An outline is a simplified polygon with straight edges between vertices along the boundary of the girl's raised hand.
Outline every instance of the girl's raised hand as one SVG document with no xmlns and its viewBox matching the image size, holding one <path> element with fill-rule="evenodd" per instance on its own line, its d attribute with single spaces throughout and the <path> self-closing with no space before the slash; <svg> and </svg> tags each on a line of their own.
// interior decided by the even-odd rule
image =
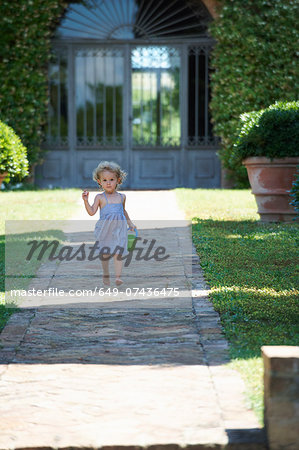
<svg viewBox="0 0 299 450">
<path fill-rule="evenodd" d="M 82 194 L 82 199 L 84 200 L 88 200 L 88 198 L 89 192 L 85 190 L 84 190 Z"/>
</svg>

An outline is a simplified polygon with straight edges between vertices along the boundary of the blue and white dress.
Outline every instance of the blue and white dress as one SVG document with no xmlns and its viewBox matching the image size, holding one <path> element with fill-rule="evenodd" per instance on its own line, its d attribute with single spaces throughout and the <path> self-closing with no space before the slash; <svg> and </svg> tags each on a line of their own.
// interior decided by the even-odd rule
<svg viewBox="0 0 299 450">
<path fill-rule="evenodd" d="M 100 217 L 95 226 L 94 234 L 97 242 L 98 248 L 100 254 L 121 254 L 125 256 L 128 254 L 127 245 L 128 238 L 127 223 L 124 213 L 123 202 L 123 198 L 122 194 L 118 193 L 120 196 L 120 203 L 109 203 L 105 191 L 104 193 L 106 203 L 100 210 Z"/>
</svg>

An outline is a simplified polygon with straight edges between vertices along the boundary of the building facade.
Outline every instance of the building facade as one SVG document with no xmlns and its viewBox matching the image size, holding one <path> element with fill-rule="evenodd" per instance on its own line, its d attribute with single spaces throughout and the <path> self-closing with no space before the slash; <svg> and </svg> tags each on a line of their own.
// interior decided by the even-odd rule
<svg viewBox="0 0 299 450">
<path fill-rule="evenodd" d="M 82 187 L 86 188 L 95 186 L 91 174 L 101 159 L 117 161 L 129 173 L 124 188 L 135 189 L 166 189 L 180 186 L 214 188 L 221 185 L 221 163 L 216 153 L 219 148 L 219 141 L 213 134 L 209 108 L 210 94 L 210 78 L 209 55 L 214 44 L 206 29 L 216 13 L 215 2 L 194 0 L 86 0 L 79 2 L 70 3 L 56 31 L 52 44 L 52 58 L 49 68 L 49 108 L 45 147 L 48 151 L 44 163 L 36 168 L 35 180 L 39 186 Z"/>
</svg>

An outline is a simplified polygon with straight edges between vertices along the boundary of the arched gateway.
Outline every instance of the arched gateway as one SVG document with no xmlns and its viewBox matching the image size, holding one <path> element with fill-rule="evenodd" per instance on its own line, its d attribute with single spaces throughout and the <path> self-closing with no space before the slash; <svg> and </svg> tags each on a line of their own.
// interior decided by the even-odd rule
<svg viewBox="0 0 299 450">
<path fill-rule="evenodd" d="M 213 44 L 207 33 L 207 25 L 212 17 L 203 2 L 195 0 L 84 0 L 70 4 L 56 31 L 53 41 L 53 58 L 49 68 L 49 86 L 50 104 L 48 116 L 47 139 L 45 146 L 49 150 L 44 164 L 36 169 L 36 182 L 42 186 L 72 186 L 83 187 L 94 186 L 91 176 L 92 169 L 103 159 L 115 160 L 130 173 L 124 187 L 136 189 L 148 188 L 199 187 L 220 187 L 220 162 L 216 154 L 218 148 L 217 139 L 213 137 L 209 111 L 209 53 Z"/>
</svg>

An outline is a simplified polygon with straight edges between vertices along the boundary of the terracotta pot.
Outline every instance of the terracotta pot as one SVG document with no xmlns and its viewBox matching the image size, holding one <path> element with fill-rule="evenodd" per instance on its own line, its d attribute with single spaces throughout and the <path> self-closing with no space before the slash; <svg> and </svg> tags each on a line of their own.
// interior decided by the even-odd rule
<svg viewBox="0 0 299 450">
<path fill-rule="evenodd" d="M 292 188 L 292 183 L 295 179 L 295 176 L 299 162 L 299 157 L 279 158 L 271 160 L 265 157 L 249 157 L 244 160 L 242 164 L 246 166 L 253 194 L 254 194 L 258 208 L 258 212 L 262 222 L 292 222 L 292 219 L 296 217 L 296 211 L 290 204 L 291 198 L 288 191 Z"/>
<path fill-rule="evenodd" d="M 4 173 L 0 173 L 0 189 L 2 184 L 3 181 L 6 177 L 8 173 L 9 172 L 2 172 Z"/>
</svg>

